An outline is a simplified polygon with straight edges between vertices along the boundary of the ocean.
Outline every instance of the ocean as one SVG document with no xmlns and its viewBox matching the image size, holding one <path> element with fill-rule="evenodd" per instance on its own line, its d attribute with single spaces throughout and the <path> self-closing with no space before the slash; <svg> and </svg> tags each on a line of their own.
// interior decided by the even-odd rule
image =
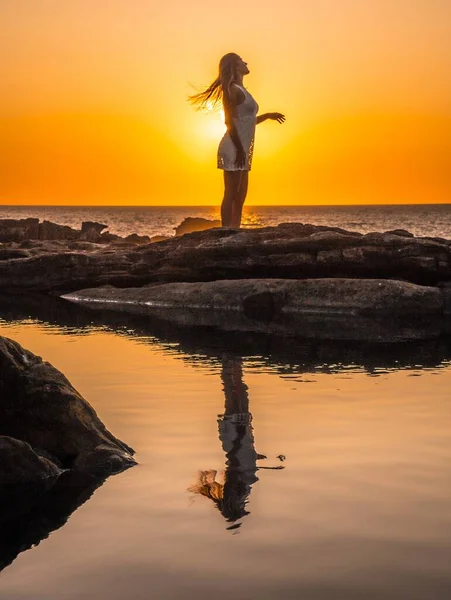
<svg viewBox="0 0 451 600">
<path fill-rule="evenodd" d="M 344 206 L 244 206 L 243 227 L 273 226 L 283 222 L 299 222 L 338 227 L 361 232 L 384 231 L 401 228 L 409 231 L 416 235 L 451 238 L 451 204 L 429 205 L 366 205 Z M 0 218 L 15 218 L 35 217 L 80 229 L 81 221 L 96 221 L 108 225 L 110 232 L 123 236 L 135 233 L 142 235 L 174 235 L 174 229 L 185 217 L 200 217 L 211 219 L 219 219 L 219 206 L 212 207 L 204 206 L 179 206 L 175 207 L 159 206 L 136 207 L 132 206 L 109 207 L 105 206 L 0 206 Z"/>
<path fill-rule="evenodd" d="M 108 429 L 136 450 L 137 466 L 106 480 L 101 487 L 64 485 L 0 514 L 0 597 L 9 600 L 182 600 L 212 598 L 219 600 L 362 600 L 443 600 L 451 596 L 451 336 L 391 344 L 310 340 L 298 337 L 289 338 L 213 331 L 205 327 L 186 327 L 152 317 L 90 310 L 50 296 L 0 298 L 0 335 L 11 338 L 58 368 L 93 407 Z M 252 227 L 294 221 L 337 226 L 362 232 L 403 228 L 417 234 L 451 238 L 451 205 L 420 206 L 246 207 L 245 224 Z M 102 221 L 115 233 L 168 234 L 187 216 L 218 217 L 218 207 L 3 207 L 0 218 L 38 217 L 78 228 L 83 220 Z"/>
</svg>

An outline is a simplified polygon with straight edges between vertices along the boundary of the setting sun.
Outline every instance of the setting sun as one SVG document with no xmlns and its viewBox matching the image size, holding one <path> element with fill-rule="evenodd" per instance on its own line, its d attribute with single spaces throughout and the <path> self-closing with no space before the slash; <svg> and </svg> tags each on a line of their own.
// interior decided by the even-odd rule
<svg viewBox="0 0 451 600">
<path fill-rule="evenodd" d="M 207 103 L 206 112 L 205 125 L 204 127 L 205 131 L 205 135 L 210 138 L 211 137 L 217 142 L 219 141 L 226 131 L 224 111 L 220 108 L 214 106 L 212 102 Z"/>
</svg>

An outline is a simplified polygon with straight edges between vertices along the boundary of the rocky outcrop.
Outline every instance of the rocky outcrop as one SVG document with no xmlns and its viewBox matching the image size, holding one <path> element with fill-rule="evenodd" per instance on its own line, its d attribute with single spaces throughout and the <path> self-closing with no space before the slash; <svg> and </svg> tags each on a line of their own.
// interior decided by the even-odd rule
<svg viewBox="0 0 451 600">
<path fill-rule="evenodd" d="M 101 234 L 103 230 L 107 228 L 107 225 L 95 222 L 88 221 L 82 222 L 81 231 L 78 237 L 79 240 L 98 244 L 105 242 Z"/>
<path fill-rule="evenodd" d="M 119 235 L 113 234 L 108 231 L 101 233 L 101 237 L 102 243 L 110 243 L 122 240 L 123 239 Z"/>
<path fill-rule="evenodd" d="M 33 218 L 29 218 L 25 219 L 0 219 L 0 242 L 18 242 L 27 239 L 39 239 L 39 219 Z"/>
<path fill-rule="evenodd" d="M 45 220 L 39 224 L 38 240 L 74 240 L 79 238 L 80 232 L 68 226 L 61 225 L 53 223 Z"/>
<path fill-rule="evenodd" d="M 174 228 L 176 236 L 179 236 L 198 231 L 202 231 L 214 228 L 221 227 L 221 221 L 217 220 L 211 220 L 199 217 L 187 217 L 175 228 Z"/>
<path fill-rule="evenodd" d="M 124 238 L 124 241 L 129 242 L 131 242 L 135 244 L 147 244 L 151 241 L 150 237 L 145 235 L 143 236 L 137 235 L 139 234 L 134 233 L 134 234 L 129 235 Z"/>
<path fill-rule="evenodd" d="M 171 238 L 170 237 L 170 236 L 157 235 L 150 237 L 150 243 L 165 241 Z"/>
<path fill-rule="evenodd" d="M 0 219 L 0 243 L 21 242 L 28 240 L 70 240 L 77 239 L 81 232 L 70 227 L 53 223 L 45 220 L 41 224 L 37 218 L 29 218 L 25 219 Z"/>
<path fill-rule="evenodd" d="M 81 233 L 84 233 L 93 230 L 98 233 L 100 234 L 102 231 L 108 227 L 108 225 L 96 222 L 90 221 L 83 221 L 81 227 Z"/>
<path fill-rule="evenodd" d="M 441 315 L 444 311 L 444 301 L 440 289 L 398 281 L 382 280 L 325 278 L 300 280 L 268 279 L 227 280 L 209 282 L 187 283 L 175 283 L 137 288 L 120 289 L 112 287 L 95 288 L 72 293 L 63 296 L 66 300 L 91 305 L 95 304 L 105 308 L 146 313 L 155 308 L 197 309 L 241 312 L 247 316 L 271 320 L 279 314 L 330 315 Z"/>
<path fill-rule="evenodd" d="M 120 240 L 121 241 L 125 239 L 134 244 L 148 243 L 151 239 L 147 236 L 139 236 L 133 233 L 125 238 L 106 232 L 101 232 L 108 227 L 106 224 L 90 221 L 82 222 L 80 230 L 67 226 L 58 224 L 44 220 L 41 224 L 37 218 L 28 218 L 26 219 L 0 219 L 0 243 L 24 243 L 35 240 L 44 241 L 61 241 L 70 242 L 76 240 L 92 242 L 98 244 L 106 244 Z"/>
<path fill-rule="evenodd" d="M 102 238 L 101 234 L 94 229 L 90 229 L 80 234 L 77 239 L 81 241 L 91 242 L 92 243 L 98 244 L 102 242 Z"/>
<path fill-rule="evenodd" d="M 72 386 L 65 376 L 51 365 L 11 340 L 0 336 L 0 437 L 1 441 L 0 484 L 21 483 L 35 480 L 41 474 L 44 478 L 55 475 L 60 469 L 73 469 L 106 476 L 134 465 L 133 449 L 113 436 L 105 427 L 93 409 Z M 20 467 L 16 471 L 13 467 L 15 460 Z"/>
<path fill-rule="evenodd" d="M 93 309 L 145 315 L 171 322 L 183 327 L 208 327 L 223 331 L 259 332 L 286 337 L 302 337 L 306 339 L 367 340 L 385 340 L 389 342 L 418 339 L 433 339 L 447 332 L 449 318 L 445 316 L 445 301 L 441 289 L 397 281 L 383 280 L 322 279 L 306 280 L 230 280 L 201 283 L 178 283 L 120 289 L 109 286 L 73 292 L 62 297 L 68 300 Z"/>
<path fill-rule="evenodd" d="M 0 261 L 0 286 L 3 290 L 22 289 L 45 291 L 53 290 L 68 291 L 111 284 L 120 287 L 139 286 L 156 282 L 189 282 L 231 279 L 260 279 L 264 278 L 307 279 L 317 278 L 394 279 L 430 286 L 451 280 L 451 241 L 442 239 L 410 237 L 403 233 L 370 233 L 365 235 L 336 228 L 320 227 L 298 223 L 290 223 L 277 226 L 250 230 L 212 229 L 176 237 L 158 243 L 139 246 L 121 246 L 124 242 L 91 252 L 66 252 Z"/>
</svg>

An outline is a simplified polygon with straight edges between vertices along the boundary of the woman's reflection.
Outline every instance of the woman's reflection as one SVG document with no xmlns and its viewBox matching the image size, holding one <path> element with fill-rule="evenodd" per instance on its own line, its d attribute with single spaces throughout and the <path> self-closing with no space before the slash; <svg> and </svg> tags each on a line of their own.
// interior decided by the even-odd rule
<svg viewBox="0 0 451 600">
<path fill-rule="evenodd" d="M 199 471 L 197 482 L 189 488 L 189 491 L 203 495 L 213 500 L 219 510 L 228 522 L 233 524 L 228 529 L 233 529 L 241 525 L 235 522 L 248 514 L 246 506 L 252 485 L 258 480 L 256 473 L 258 469 L 266 468 L 273 469 L 283 469 L 282 465 L 274 467 L 259 467 L 256 462 L 267 457 L 257 453 L 254 446 L 252 418 L 249 408 L 248 386 L 243 382 L 242 365 L 242 359 L 234 356 L 226 355 L 222 359 L 221 377 L 225 399 L 225 410 L 223 415 L 218 415 L 218 424 L 219 438 L 226 456 L 226 468 L 224 473 L 219 473 L 215 470 Z M 278 460 L 283 460 L 284 456 L 280 455 Z"/>
</svg>

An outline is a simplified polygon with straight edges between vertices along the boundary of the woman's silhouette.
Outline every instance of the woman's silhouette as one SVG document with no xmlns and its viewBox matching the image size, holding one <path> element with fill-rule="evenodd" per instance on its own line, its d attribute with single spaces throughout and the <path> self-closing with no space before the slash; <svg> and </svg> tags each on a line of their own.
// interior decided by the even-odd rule
<svg viewBox="0 0 451 600">
<path fill-rule="evenodd" d="M 199 471 L 197 483 L 190 487 L 189 491 L 203 495 L 213 500 L 219 510 L 227 521 L 232 524 L 228 529 L 234 529 L 240 526 L 235 522 L 249 514 L 246 508 L 252 485 L 259 480 L 255 473 L 260 469 L 283 469 L 282 465 L 271 467 L 262 467 L 257 465 L 257 461 L 267 457 L 257 453 L 255 449 L 252 422 L 252 415 L 249 410 L 248 388 L 242 378 L 242 359 L 231 355 L 224 355 L 222 359 L 221 377 L 225 399 L 225 407 L 224 414 L 218 416 L 218 428 L 219 438 L 226 456 L 226 469 L 224 473 L 219 473 L 215 470 Z"/>
<path fill-rule="evenodd" d="M 189 97 L 190 102 L 200 108 L 211 107 L 222 101 L 227 130 L 219 145 L 217 159 L 217 166 L 224 171 L 224 196 L 221 207 L 221 219 L 223 227 L 230 227 L 239 228 L 241 224 L 242 210 L 247 193 L 248 185 L 248 174 L 251 168 L 254 145 L 255 125 L 268 119 L 282 123 L 286 120 L 284 115 L 276 112 L 257 115 L 258 105 L 252 96 L 243 85 L 243 77 L 250 72 L 246 63 L 236 53 L 228 53 L 219 62 L 219 75 L 209 87 L 204 91 Z"/>
</svg>

